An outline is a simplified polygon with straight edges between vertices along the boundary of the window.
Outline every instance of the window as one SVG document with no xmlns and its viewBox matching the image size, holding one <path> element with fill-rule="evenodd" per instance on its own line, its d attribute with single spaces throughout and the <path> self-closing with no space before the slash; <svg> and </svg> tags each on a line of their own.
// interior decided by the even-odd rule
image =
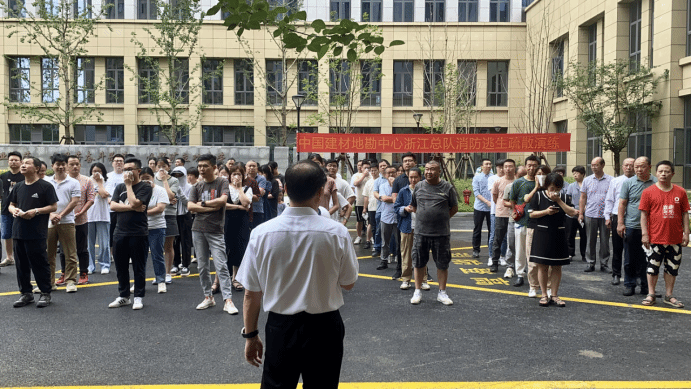
<svg viewBox="0 0 692 389">
<path fill-rule="evenodd" d="M 235 60 L 234 62 L 235 72 L 234 70 L 235 78 L 235 105 L 254 105 L 254 90 L 252 82 L 253 76 L 253 63 L 249 60 Z"/>
<path fill-rule="evenodd" d="M 316 97 L 318 94 L 318 62 L 315 60 L 303 60 L 299 62 L 298 69 L 298 93 L 307 96 L 302 105 L 303 106 L 313 106 L 317 105 Z"/>
<path fill-rule="evenodd" d="M 95 103 L 95 69 L 94 58 L 89 58 L 79 57 L 76 61 L 75 77 L 76 87 L 74 99 L 76 103 Z"/>
<path fill-rule="evenodd" d="M 414 127 L 395 127 L 391 129 L 393 134 L 401 135 L 418 134 L 425 133 L 425 129 Z M 432 159 L 433 153 L 415 153 L 415 150 L 411 150 L 414 154 L 416 158 L 417 164 L 424 164 L 428 161 Z M 402 163 L 402 153 L 392 153 L 392 163 Z"/>
<path fill-rule="evenodd" d="M 589 80 L 591 85 L 595 85 L 596 79 L 595 69 L 594 69 L 597 65 L 597 42 L 598 38 L 597 31 L 597 22 L 589 26 L 588 35 L 588 54 L 589 76 Z"/>
<path fill-rule="evenodd" d="M 26 11 L 25 6 L 23 0 L 9 0 L 7 10 L 7 16 L 10 18 L 26 18 Z"/>
<path fill-rule="evenodd" d="M 203 62 L 202 70 L 203 68 L 203 84 L 204 88 L 203 97 L 203 103 L 213 105 L 223 105 L 223 61 L 216 59 L 208 59 Z"/>
<path fill-rule="evenodd" d="M 508 62 L 488 62 L 487 68 L 488 82 L 488 93 L 487 106 L 507 106 L 508 66 Z"/>
<path fill-rule="evenodd" d="M 490 0 L 490 22 L 509 22 L 510 10 L 510 0 Z"/>
<path fill-rule="evenodd" d="M 290 15 L 299 10 L 297 0 L 269 0 L 268 2 L 272 9 L 279 7 L 283 7 L 287 9 L 287 12 L 285 13 L 278 14 L 276 20 L 278 21 L 283 20 L 284 16 Z M 226 15 L 224 19 L 227 17 Z"/>
<path fill-rule="evenodd" d="M 109 144 L 113 144 L 124 145 L 124 126 L 120 125 L 76 125 L 74 128 L 74 138 L 76 144 L 94 144 L 98 145 Z"/>
<path fill-rule="evenodd" d="M 124 19 L 125 12 L 124 11 L 125 0 L 106 0 L 106 7 L 108 7 L 105 14 L 105 19 Z"/>
<path fill-rule="evenodd" d="M 146 104 L 158 103 L 158 76 L 157 71 L 154 67 L 152 62 L 157 59 L 152 59 L 138 58 L 139 77 L 138 84 L 139 103 Z"/>
<path fill-rule="evenodd" d="M 29 124 L 9 124 L 10 136 L 10 144 L 59 144 L 59 130 L 57 124 L 37 124 L 33 125 Z"/>
<path fill-rule="evenodd" d="M 157 4 L 156 0 L 138 0 L 138 19 L 152 20 L 156 20 L 158 11 Z"/>
<path fill-rule="evenodd" d="M 687 16 L 686 23 L 686 56 L 690 56 L 691 55 L 691 51 L 692 45 L 691 46 L 692 26 L 691 13 L 692 11 L 691 0 L 687 0 L 687 5 L 686 12 Z"/>
<path fill-rule="evenodd" d="M 330 88 L 330 104 L 338 106 L 346 106 L 349 102 L 350 74 L 350 67 L 349 62 L 344 60 L 340 61 L 332 61 L 330 64 L 329 76 Z"/>
<path fill-rule="evenodd" d="M 362 22 L 382 22 L 382 0 L 362 0 L 361 6 L 362 16 Z"/>
<path fill-rule="evenodd" d="M 30 58 L 24 57 L 19 58 L 9 58 L 10 74 L 10 80 L 9 84 L 10 94 L 9 98 L 10 102 L 29 103 L 30 101 Z"/>
<path fill-rule="evenodd" d="M 393 97 L 393 106 L 413 106 L 413 101 L 412 83 L 413 75 L 413 63 L 410 61 L 394 61 L 394 74 Z"/>
<path fill-rule="evenodd" d="M 284 134 L 281 132 L 283 131 L 281 126 L 267 126 L 266 129 L 266 145 L 271 147 L 270 152 L 270 160 L 273 160 L 273 151 L 274 147 L 283 147 L 284 145 L 287 147 L 292 147 L 296 145 L 297 141 L 296 128 L 286 127 L 286 133 Z M 301 127 L 301 132 L 307 132 L 306 129 Z"/>
<path fill-rule="evenodd" d="M 560 80 L 562 79 L 564 68 L 564 41 L 559 41 L 552 45 L 553 50 L 552 67 L 552 81 L 554 85 L 555 89 L 555 97 L 563 97 L 563 91 L 560 85 Z"/>
<path fill-rule="evenodd" d="M 464 105 L 475 106 L 476 102 L 477 65 L 476 61 L 459 61 L 458 66 L 459 68 L 458 72 L 460 85 L 459 96 L 460 100 L 460 104 Z"/>
<path fill-rule="evenodd" d="M 459 0 L 458 7 L 458 22 L 478 22 L 478 0 Z"/>
<path fill-rule="evenodd" d="M 170 75 L 172 83 L 170 87 L 174 88 L 170 92 L 174 100 L 179 104 L 189 104 L 189 59 L 185 58 L 175 58 L 171 63 L 172 69 L 170 69 Z"/>
<path fill-rule="evenodd" d="M 632 71 L 638 71 L 641 57 L 641 26 L 642 4 L 641 0 L 636 0 L 629 4 L 629 47 L 630 69 Z"/>
<path fill-rule="evenodd" d="M 683 187 L 689 191 L 691 185 L 690 180 L 692 153 L 691 151 L 692 139 L 690 103 L 691 103 L 690 96 L 688 96 L 683 99 L 684 103 L 684 128 L 678 128 L 674 129 L 674 150 L 673 163 L 677 166 L 683 166 Z"/>
<path fill-rule="evenodd" d="M 138 125 L 139 133 L 139 145 L 167 145 L 171 143 L 166 134 L 161 131 L 161 127 L 157 125 Z M 180 129 L 176 135 L 176 145 L 189 145 L 189 131 L 186 129 Z"/>
<path fill-rule="evenodd" d="M 444 60 L 437 60 L 433 61 L 427 60 L 425 62 L 424 89 L 424 106 L 440 106 L 444 97 L 444 80 L 443 82 L 444 74 Z"/>
<path fill-rule="evenodd" d="M 413 13 L 414 15 L 414 0 L 394 0 L 393 5 L 393 22 L 413 22 L 414 20 Z"/>
<path fill-rule="evenodd" d="M 331 0 L 330 3 L 330 21 L 338 21 L 342 19 L 351 19 L 350 12 L 350 1 L 344 0 Z"/>
<path fill-rule="evenodd" d="M 43 13 L 46 16 L 60 17 L 60 13 L 61 7 L 57 0 L 43 0 L 43 7 L 40 7 L 40 3 L 37 4 L 39 9 L 39 17 L 41 18 L 48 19 L 48 17 L 44 17 Z"/>
<path fill-rule="evenodd" d="M 381 79 L 382 75 L 381 68 L 381 63 L 369 61 L 361 61 L 361 87 L 360 104 L 363 106 L 380 106 L 381 102 Z"/>
<path fill-rule="evenodd" d="M 445 22 L 445 0 L 425 0 L 425 22 Z"/>
<path fill-rule="evenodd" d="M 653 67 L 653 58 L 654 36 L 654 0 L 650 0 L 649 3 L 649 67 Z"/>
<path fill-rule="evenodd" d="M 203 145 L 210 146 L 252 146 L 254 143 L 254 127 L 236 126 L 202 126 L 203 141 Z"/>
<path fill-rule="evenodd" d="M 647 156 L 651 160 L 652 132 L 650 117 L 644 113 L 632 113 L 629 118 L 630 123 L 634 125 L 636 129 L 634 133 L 630 134 L 628 141 L 628 154 L 636 157 L 643 156 Z"/>
<path fill-rule="evenodd" d="M 123 58 L 106 58 L 106 103 L 117 103 L 122 104 L 124 101 L 124 63 Z"/>
<path fill-rule="evenodd" d="M 556 167 L 567 167 L 567 152 L 556 152 L 556 161 L 555 163 Z M 556 127 L 556 133 L 568 133 L 568 121 L 560 121 L 555 123 Z"/>
<path fill-rule="evenodd" d="M 587 159 L 584 165 L 586 168 L 586 176 L 593 174 L 593 172 L 591 169 L 591 161 L 596 157 L 602 155 L 602 150 L 601 137 L 596 135 L 592 131 L 587 129 L 587 148 L 586 157 Z"/>
<path fill-rule="evenodd" d="M 58 65 L 58 58 L 45 57 L 41 59 L 42 89 L 42 102 L 47 103 L 55 103 L 59 98 L 59 78 L 58 74 L 59 70 Z"/>
<path fill-rule="evenodd" d="M 75 17 L 92 18 L 92 4 L 91 0 L 75 0 L 74 3 L 74 13 Z"/>
<path fill-rule="evenodd" d="M 284 81 L 283 64 L 281 60 L 267 60 L 266 63 L 267 91 L 267 105 L 283 105 Z"/>
</svg>

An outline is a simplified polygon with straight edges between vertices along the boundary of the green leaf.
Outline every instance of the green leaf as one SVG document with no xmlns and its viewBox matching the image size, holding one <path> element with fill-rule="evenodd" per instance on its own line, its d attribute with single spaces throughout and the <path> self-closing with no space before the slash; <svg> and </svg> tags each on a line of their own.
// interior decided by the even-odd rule
<svg viewBox="0 0 692 389">
<path fill-rule="evenodd" d="M 206 14 L 209 16 L 211 16 L 216 15 L 219 11 L 221 7 L 221 4 L 219 3 L 208 10 Z"/>
<path fill-rule="evenodd" d="M 326 25 L 325 25 L 324 21 L 320 20 L 321 19 L 316 19 L 311 23 L 311 27 L 318 33 L 322 30 L 325 29 Z"/>
<path fill-rule="evenodd" d="M 322 59 L 329 49 L 329 45 L 322 45 L 322 46 L 317 53 L 318 59 Z"/>
<path fill-rule="evenodd" d="M 395 40 L 391 42 L 390 42 L 389 46 L 391 47 L 393 46 L 404 45 L 405 43 L 404 41 L 400 40 Z"/>
<path fill-rule="evenodd" d="M 295 18 L 295 19 L 299 20 L 304 21 L 307 19 L 307 15 L 306 11 L 300 11 L 293 14 Z M 317 20 L 319 20 L 318 18 Z M 324 22 L 323 23 L 324 25 Z"/>
<path fill-rule="evenodd" d="M 333 51 L 333 55 L 336 56 L 342 55 L 341 54 L 343 50 L 343 47 L 341 46 L 335 46 Z"/>
<path fill-rule="evenodd" d="M 349 49 L 347 53 L 347 59 L 351 62 L 355 62 L 357 59 L 357 54 L 355 50 L 353 49 Z"/>
<path fill-rule="evenodd" d="M 267 19 L 267 12 L 263 10 L 259 10 L 250 17 L 250 21 L 251 23 L 255 22 L 259 22 L 266 21 Z"/>
<path fill-rule="evenodd" d="M 374 52 L 378 55 L 380 55 L 384 52 L 385 48 L 384 46 L 378 46 L 374 48 Z"/>
</svg>

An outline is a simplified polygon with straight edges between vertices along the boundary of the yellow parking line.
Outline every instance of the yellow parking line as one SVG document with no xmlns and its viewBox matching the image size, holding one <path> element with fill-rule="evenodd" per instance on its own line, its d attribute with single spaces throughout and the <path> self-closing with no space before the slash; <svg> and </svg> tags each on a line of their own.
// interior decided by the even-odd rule
<svg viewBox="0 0 692 389">
<path fill-rule="evenodd" d="M 451 251 L 464 250 L 470 250 L 474 248 L 472 247 L 461 247 L 459 248 L 451 248 Z M 370 255 L 366 256 L 357 257 L 357 259 L 363 259 L 374 258 Z M 487 246 L 479 246 L 482 248 L 487 248 Z"/>
</svg>

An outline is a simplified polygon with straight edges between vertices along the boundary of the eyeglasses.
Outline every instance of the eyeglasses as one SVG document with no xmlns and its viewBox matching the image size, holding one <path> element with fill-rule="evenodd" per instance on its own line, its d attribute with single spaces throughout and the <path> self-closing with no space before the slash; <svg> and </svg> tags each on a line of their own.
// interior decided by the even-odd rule
<svg viewBox="0 0 692 389">
<path fill-rule="evenodd" d="M 129 172 L 137 170 L 138 171 L 142 169 L 140 168 L 125 168 L 127 169 L 123 169 L 123 171 Z"/>
</svg>

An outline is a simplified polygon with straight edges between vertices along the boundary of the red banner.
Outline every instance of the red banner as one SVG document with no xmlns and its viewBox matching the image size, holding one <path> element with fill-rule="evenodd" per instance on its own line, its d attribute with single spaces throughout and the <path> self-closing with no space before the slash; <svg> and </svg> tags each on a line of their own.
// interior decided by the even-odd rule
<svg viewBox="0 0 692 389">
<path fill-rule="evenodd" d="M 510 152 L 534 152 L 538 151 L 547 152 L 570 151 L 570 133 L 552 134 L 405 134 L 345 134 L 299 133 L 297 137 L 297 144 L 298 152 L 332 152 L 336 153 L 353 152 L 382 153 L 401 153 L 406 152 L 423 153 Z"/>
</svg>

